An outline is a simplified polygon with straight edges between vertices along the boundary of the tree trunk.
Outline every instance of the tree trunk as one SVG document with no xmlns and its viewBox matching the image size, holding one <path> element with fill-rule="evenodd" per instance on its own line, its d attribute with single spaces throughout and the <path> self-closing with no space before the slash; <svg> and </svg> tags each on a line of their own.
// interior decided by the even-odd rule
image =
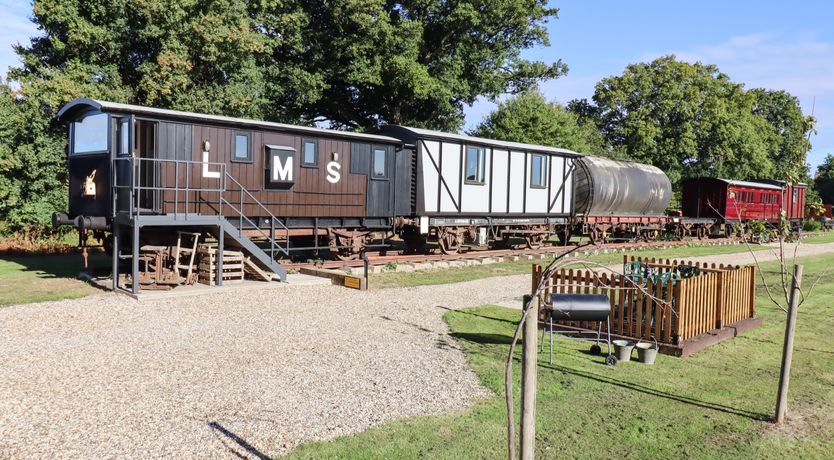
<svg viewBox="0 0 834 460">
<path fill-rule="evenodd" d="M 803 270 L 803 265 L 795 265 L 789 304 L 783 352 L 778 392 L 775 418 L 775 422 L 780 424 L 784 422 L 785 415 L 787 410 L 787 401 L 791 366 L 792 362 L 793 346 L 795 331 L 797 310 L 801 293 L 800 294 L 801 281 Z"/>
</svg>

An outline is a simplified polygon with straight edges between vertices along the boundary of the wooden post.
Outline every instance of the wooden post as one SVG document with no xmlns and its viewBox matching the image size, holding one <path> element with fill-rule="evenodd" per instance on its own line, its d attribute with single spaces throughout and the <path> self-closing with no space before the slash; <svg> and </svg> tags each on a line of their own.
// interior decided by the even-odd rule
<svg viewBox="0 0 834 460">
<path fill-rule="evenodd" d="M 748 267 L 750 271 L 750 293 L 749 318 L 755 318 L 755 308 L 756 286 L 756 266 L 752 266 Z"/>
<path fill-rule="evenodd" d="M 724 314 L 726 302 L 725 301 L 725 283 L 726 281 L 725 272 L 719 272 L 717 275 L 717 290 L 716 299 L 715 318 L 714 327 L 719 330 L 723 328 L 724 324 Z"/>
<path fill-rule="evenodd" d="M 793 349 L 796 321 L 796 316 L 800 295 L 801 280 L 803 272 L 803 265 L 795 265 L 794 270 L 790 300 L 787 317 L 786 328 L 779 384 L 775 419 L 776 423 L 783 423 L 787 408 L 787 400 Z"/>
<path fill-rule="evenodd" d="M 530 310 L 527 315 L 523 331 L 522 366 L 522 383 L 521 434 L 521 460 L 532 460 L 535 456 L 535 431 L 537 372 L 537 361 L 538 299 L 534 299 L 529 295 L 525 295 L 523 299 L 525 306 L 529 305 Z"/>
</svg>

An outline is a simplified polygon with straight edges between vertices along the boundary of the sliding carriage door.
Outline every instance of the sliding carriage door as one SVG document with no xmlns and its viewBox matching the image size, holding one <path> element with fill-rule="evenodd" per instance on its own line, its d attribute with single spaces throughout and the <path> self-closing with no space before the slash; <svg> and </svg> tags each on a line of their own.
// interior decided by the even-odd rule
<svg viewBox="0 0 834 460">
<path fill-rule="evenodd" d="M 134 158 L 139 158 L 138 165 L 134 170 L 137 175 L 136 182 L 139 187 L 139 208 L 142 213 L 157 214 L 162 212 L 162 192 L 160 188 L 162 165 L 158 158 L 157 145 L 157 123 L 143 120 L 139 120 L 135 124 Z"/>
</svg>

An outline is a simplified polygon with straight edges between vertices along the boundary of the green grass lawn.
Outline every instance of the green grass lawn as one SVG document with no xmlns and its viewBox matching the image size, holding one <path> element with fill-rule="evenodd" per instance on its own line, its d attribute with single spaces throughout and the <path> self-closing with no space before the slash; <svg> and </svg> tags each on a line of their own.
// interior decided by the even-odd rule
<svg viewBox="0 0 834 460">
<path fill-rule="evenodd" d="M 806 237 L 802 239 L 803 244 L 816 244 L 829 243 L 834 242 L 834 231 L 829 232 L 821 233 Z"/>
<path fill-rule="evenodd" d="M 539 359 L 536 452 L 539 458 L 830 458 L 834 448 L 834 341 L 830 339 L 834 323 L 830 300 L 834 294 L 834 272 L 826 272 L 798 316 L 788 424 L 778 428 L 768 421 L 774 410 L 785 315 L 767 302 L 759 285 L 757 311 L 766 318 L 763 326 L 740 337 L 726 341 L 686 359 L 660 355 L 653 367 L 633 362 L 606 367 L 599 356 L 588 355 L 588 342 L 558 340 L 554 363 L 551 367 L 544 352 Z M 439 416 L 406 419 L 329 442 L 309 443 L 294 451 L 289 458 L 429 458 L 458 459 L 505 458 L 505 414 L 503 394 L 503 361 L 519 310 L 488 306 L 446 313 L 445 318 L 478 376 L 496 395 L 476 403 L 472 408 Z M 806 286 L 830 265 L 828 256 L 804 257 Z M 776 283 L 776 263 L 763 264 L 767 278 Z"/>
<path fill-rule="evenodd" d="M 504 262 L 486 265 L 479 265 L 441 269 L 437 269 L 408 273 L 383 272 L 379 274 L 371 275 L 369 283 L 371 289 L 378 289 L 392 287 L 402 287 L 453 283 L 488 277 L 531 273 L 531 262 L 527 260 L 515 262 Z M 701 245 L 693 243 L 692 245 L 675 247 L 664 249 L 646 249 L 628 252 L 632 255 L 671 259 L 732 253 L 747 252 L 747 247 L 741 244 L 717 246 Z M 622 263 L 624 253 L 596 254 L 582 257 L 594 262 L 608 265 Z M 758 245 L 750 245 L 754 251 L 763 250 L 768 248 Z M 594 247 L 588 247 L 587 250 L 593 251 Z M 543 263 L 551 259 L 544 259 Z"/>
<path fill-rule="evenodd" d="M 75 279 L 83 267 L 83 260 L 80 254 L 60 254 L 56 255 L 38 255 L 8 258 L 0 258 L 0 306 L 83 297 L 100 291 L 81 281 Z M 106 262 L 104 256 L 92 254 L 90 258 L 91 264 L 102 265 Z"/>
</svg>

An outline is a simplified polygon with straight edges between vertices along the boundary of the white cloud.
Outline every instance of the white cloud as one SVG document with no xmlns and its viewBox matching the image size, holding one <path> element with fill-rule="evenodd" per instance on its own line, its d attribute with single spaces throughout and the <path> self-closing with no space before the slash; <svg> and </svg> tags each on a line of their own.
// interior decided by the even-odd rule
<svg viewBox="0 0 834 460">
<path fill-rule="evenodd" d="M 696 46 L 690 49 L 675 52 L 679 59 L 691 62 L 699 61 L 716 65 L 734 81 L 743 82 L 747 88 L 759 87 L 777 90 L 785 90 L 798 97 L 805 113 L 809 115 L 813 109 L 817 121 L 818 134 L 811 138 L 814 149 L 808 153 L 808 161 L 814 166 L 818 165 L 826 153 L 832 152 L 834 141 L 834 44 L 819 39 L 816 33 L 809 31 L 802 31 L 791 34 L 759 33 L 732 37 L 720 44 Z M 650 60 L 666 52 L 653 54 L 645 60 Z"/>
<path fill-rule="evenodd" d="M 803 99 L 834 94 L 834 44 L 819 40 L 812 33 L 804 32 L 789 36 L 772 33 L 763 33 L 732 37 L 723 43 L 715 45 L 699 46 L 675 53 L 680 59 L 715 64 L 724 72 L 729 74 L 733 80 L 743 82 L 749 87 L 762 87 L 774 89 L 784 89 Z"/>
</svg>

